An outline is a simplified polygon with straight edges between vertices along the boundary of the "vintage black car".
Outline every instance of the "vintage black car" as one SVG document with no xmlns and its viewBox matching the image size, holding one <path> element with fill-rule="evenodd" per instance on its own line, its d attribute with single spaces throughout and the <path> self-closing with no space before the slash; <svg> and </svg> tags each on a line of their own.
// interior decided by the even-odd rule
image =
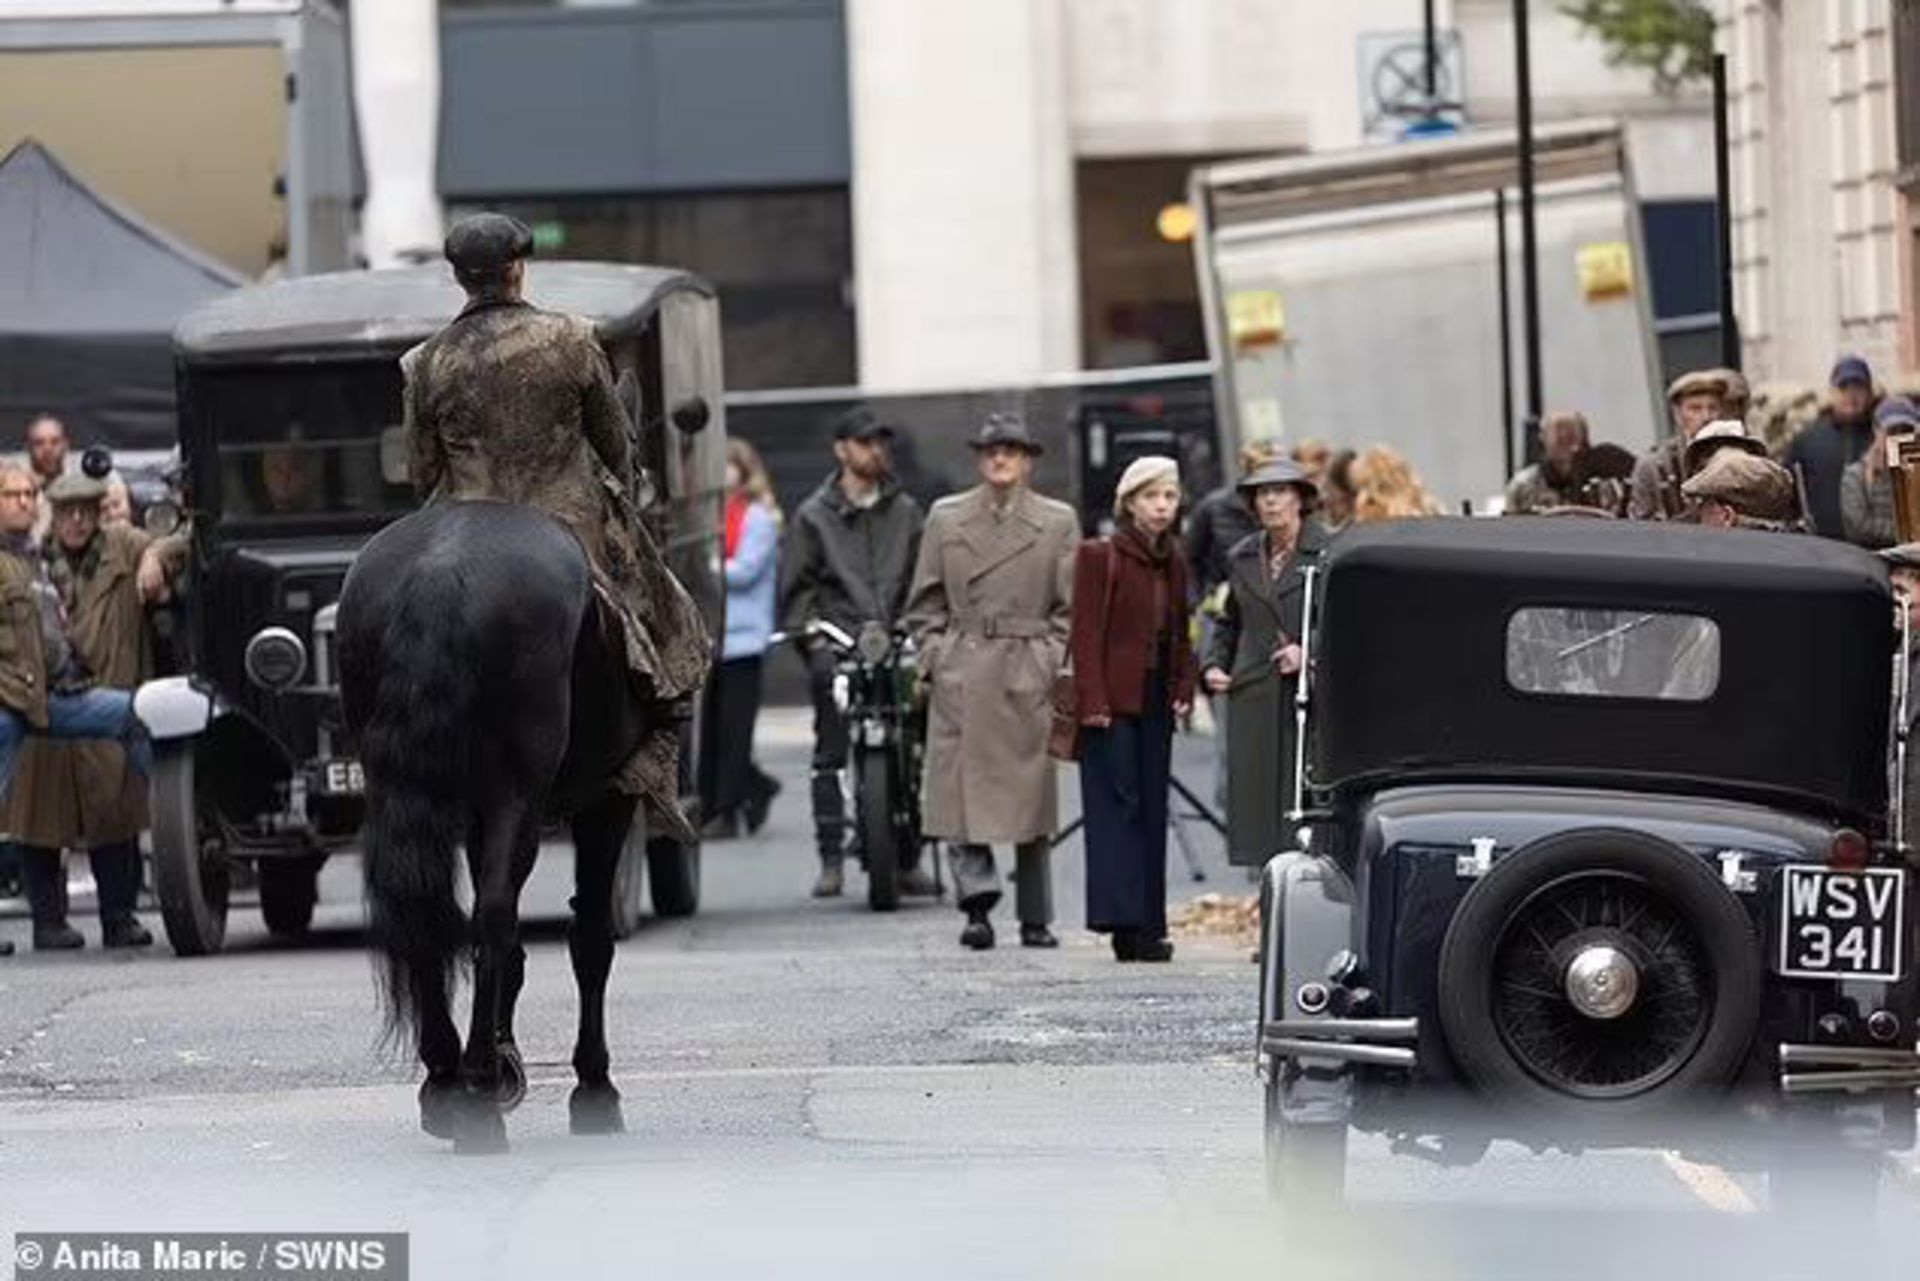
<svg viewBox="0 0 1920 1281">
<path fill-rule="evenodd" d="M 182 955 L 221 948 L 234 871 L 254 866 L 265 920 L 274 934 L 297 935 L 310 925 L 319 866 L 330 853 L 352 847 L 362 818 L 362 773 L 342 732 L 331 652 L 337 595 L 354 555 L 372 533 L 416 504 L 408 482 L 398 357 L 453 318 L 465 301 L 447 268 L 439 265 L 315 276 L 236 291 L 191 313 L 176 330 L 183 501 L 192 530 L 193 564 L 182 596 L 188 672 L 152 682 L 138 691 L 137 708 L 154 736 L 152 876 L 170 943 Z M 710 285 L 683 271 L 607 264 L 535 261 L 527 274 L 531 302 L 595 321 L 637 428 L 637 483 L 652 530 L 707 615 L 716 642 L 723 633 L 720 546 L 725 437 L 718 302 Z M 658 913 L 685 916 L 698 906 L 699 850 L 637 834 L 621 874 L 619 924 L 628 929 L 639 910 L 643 862 Z"/>
<path fill-rule="evenodd" d="M 1595 520 L 1441 518 L 1356 528 L 1340 536 L 1315 571 L 1301 844 L 1265 867 L 1258 1060 L 1265 1088 L 1268 1176 L 1286 1202 L 1326 1204 L 1341 1190 L 1349 1128 L 1391 1137 L 1397 1150 L 1468 1164 L 1496 1137 L 1561 1148 L 1709 1145 L 1711 1159 L 1768 1171 L 1776 1202 L 1799 1172 L 1818 1168 L 1876 1179 L 1882 1152 L 1912 1145 L 1920 1064 L 1910 857 L 1889 820 L 1888 727 L 1897 642 L 1887 573 L 1870 554 L 1817 537 Z"/>
</svg>

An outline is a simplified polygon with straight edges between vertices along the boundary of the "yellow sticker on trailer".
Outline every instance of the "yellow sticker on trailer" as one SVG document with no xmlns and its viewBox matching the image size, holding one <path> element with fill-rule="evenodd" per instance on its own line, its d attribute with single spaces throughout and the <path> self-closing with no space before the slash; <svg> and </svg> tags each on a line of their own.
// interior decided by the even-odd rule
<svg viewBox="0 0 1920 1281">
<path fill-rule="evenodd" d="M 1230 342 L 1238 348 L 1277 343 L 1283 339 L 1285 330 L 1284 308 L 1279 292 L 1271 290 L 1244 290 L 1229 294 L 1226 299 L 1227 326 Z"/>
<path fill-rule="evenodd" d="M 1633 267 L 1630 246 L 1624 242 L 1603 242 L 1584 245 L 1577 250 L 1577 269 L 1583 297 L 1590 302 L 1631 295 L 1633 288 Z"/>
</svg>

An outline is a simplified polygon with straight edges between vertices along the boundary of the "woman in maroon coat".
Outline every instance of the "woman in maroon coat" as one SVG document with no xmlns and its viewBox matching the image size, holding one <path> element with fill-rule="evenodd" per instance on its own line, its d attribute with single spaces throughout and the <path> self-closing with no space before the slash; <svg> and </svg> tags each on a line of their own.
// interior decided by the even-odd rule
<svg viewBox="0 0 1920 1281">
<path fill-rule="evenodd" d="M 1167 961 L 1174 949 L 1166 937 L 1165 886 L 1168 787 L 1174 722 L 1191 708 L 1194 686 L 1188 623 L 1187 570 L 1172 532 L 1181 498 L 1177 466 L 1170 458 L 1145 457 L 1128 466 L 1116 489 L 1115 512 L 1120 526 L 1111 537 L 1083 542 L 1076 558 L 1071 642 L 1076 712 L 1081 726 L 1079 759 L 1087 857 L 1088 928 L 1111 935 L 1115 958 L 1124 961 Z"/>
</svg>

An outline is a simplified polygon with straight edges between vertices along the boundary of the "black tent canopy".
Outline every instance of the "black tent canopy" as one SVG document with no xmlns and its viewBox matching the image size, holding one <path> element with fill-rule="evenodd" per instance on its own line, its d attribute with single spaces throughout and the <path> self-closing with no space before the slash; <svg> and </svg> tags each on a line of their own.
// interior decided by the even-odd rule
<svg viewBox="0 0 1920 1281">
<path fill-rule="evenodd" d="M 193 306 L 242 282 L 241 276 L 90 189 L 39 143 L 28 139 L 0 160 L 0 451 L 16 449 L 27 421 L 44 412 L 63 419 L 76 446 L 100 443 L 121 450 L 167 449 L 176 442 L 171 334 L 178 319 Z"/>
</svg>

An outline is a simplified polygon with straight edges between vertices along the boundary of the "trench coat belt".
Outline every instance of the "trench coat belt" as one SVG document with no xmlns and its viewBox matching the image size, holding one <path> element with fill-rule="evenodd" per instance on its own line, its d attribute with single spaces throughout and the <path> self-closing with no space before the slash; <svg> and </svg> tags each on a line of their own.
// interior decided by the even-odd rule
<svg viewBox="0 0 1920 1281">
<path fill-rule="evenodd" d="M 990 639 L 1042 639 L 1052 636 L 1052 628 L 1049 619 L 1006 617 L 991 615 L 977 616 L 962 616 L 956 620 L 955 629 L 958 633 Z"/>
</svg>

